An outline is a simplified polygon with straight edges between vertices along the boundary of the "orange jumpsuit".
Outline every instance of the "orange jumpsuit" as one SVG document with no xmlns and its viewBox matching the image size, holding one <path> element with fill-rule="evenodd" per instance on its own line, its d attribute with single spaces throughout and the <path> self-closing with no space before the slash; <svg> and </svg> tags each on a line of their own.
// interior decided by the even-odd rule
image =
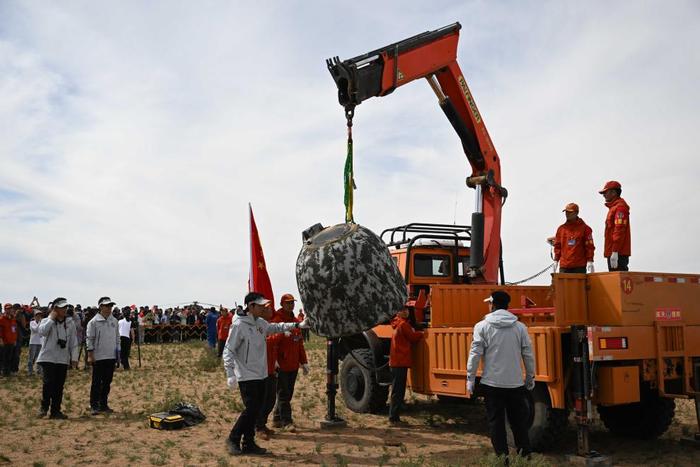
<svg viewBox="0 0 700 467">
<path fill-rule="evenodd" d="M 623 198 L 617 198 L 616 200 L 605 204 L 609 209 L 606 219 L 605 226 L 605 234 L 604 257 L 609 258 L 613 252 L 617 252 L 621 256 L 631 256 L 631 238 L 629 218 L 629 214 L 630 208 Z"/>
<path fill-rule="evenodd" d="M 554 246 L 555 261 L 560 261 L 560 268 L 578 268 L 585 267 L 587 262 L 593 261 L 595 248 L 593 243 L 592 230 L 582 219 L 578 218 L 576 220 L 562 224 L 557 230 L 555 237 Z"/>
</svg>

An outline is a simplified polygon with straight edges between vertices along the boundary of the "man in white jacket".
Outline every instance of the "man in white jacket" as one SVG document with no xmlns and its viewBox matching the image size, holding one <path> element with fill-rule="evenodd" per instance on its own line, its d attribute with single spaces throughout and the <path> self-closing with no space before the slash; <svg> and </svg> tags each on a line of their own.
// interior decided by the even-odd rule
<svg viewBox="0 0 700 467">
<path fill-rule="evenodd" d="M 96 415 L 100 413 L 112 413 L 113 411 L 108 404 L 108 398 L 115 367 L 120 349 L 120 339 L 118 321 L 112 314 L 114 303 L 109 297 L 101 297 L 98 302 L 99 312 L 87 323 L 86 336 L 88 364 L 93 366 L 90 396 L 91 415 Z"/>
<path fill-rule="evenodd" d="M 237 312 L 233 320 L 223 355 L 224 366 L 226 370 L 228 387 L 234 388 L 238 385 L 245 408 L 235 423 L 226 441 L 227 447 L 231 455 L 250 454 L 264 454 L 267 450 L 256 445 L 255 440 L 255 422 L 264 400 L 265 390 L 264 380 L 268 375 L 266 344 L 266 335 L 285 332 L 297 328 L 308 328 L 307 322 L 269 323 L 265 320 L 272 316 L 271 302 L 259 293 L 251 292 L 244 299 L 246 309 Z"/>
<path fill-rule="evenodd" d="M 489 302 L 490 313 L 474 327 L 472 342 L 467 365 L 467 392 L 474 393 L 476 372 L 483 357 L 483 368 L 479 388 L 484 396 L 490 430 L 491 442 L 497 455 L 508 455 L 508 449 L 505 422 L 506 412 L 513 434 L 519 455 L 528 456 L 531 452 L 528 434 L 529 409 L 526 400 L 526 390 L 534 390 L 535 364 L 527 327 L 513 314 L 507 310 L 511 298 L 505 291 L 496 290 L 484 301 Z M 526 376 L 523 382 L 521 362 L 525 363 Z"/>
<path fill-rule="evenodd" d="M 44 315 L 41 309 L 37 307 L 33 310 L 34 315 L 34 319 L 31 320 L 29 325 L 30 329 L 29 351 L 27 367 L 28 375 L 33 377 L 34 371 L 34 367 L 42 346 L 42 336 L 38 333 L 38 329 L 43 319 Z M 37 372 L 40 376 L 42 374 L 42 370 L 41 366 L 37 366 Z"/>
<path fill-rule="evenodd" d="M 66 321 L 67 299 L 58 296 L 49 306 L 49 316 L 43 319 L 39 325 L 36 332 L 45 339 L 36 362 L 42 367 L 43 382 L 41 406 L 39 417 L 44 417 L 50 409 L 50 419 L 67 419 L 66 415 L 61 412 L 61 406 L 65 381 L 69 362 L 77 369 L 79 354 L 79 349 L 74 326 Z"/>
</svg>

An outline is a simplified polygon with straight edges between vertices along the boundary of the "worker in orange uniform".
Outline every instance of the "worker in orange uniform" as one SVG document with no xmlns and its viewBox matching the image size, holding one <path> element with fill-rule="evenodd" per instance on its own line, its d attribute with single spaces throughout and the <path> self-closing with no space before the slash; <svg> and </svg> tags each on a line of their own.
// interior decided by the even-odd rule
<svg viewBox="0 0 700 467">
<path fill-rule="evenodd" d="M 18 324 L 16 318 L 16 309 L 9 304 L 5 304 L 4 312 L 0 317 L 0 373 L 3 376 L 10 376 L 13 371 L 13 358 L 19 334 Z"/>
<path fill-rule="evenodd" d="M 233 316 L 226 307 L 220 306 L 220 315 L 216 323 L 218 345 L 217 346 L 218 354 L 218 358 L 222 358 L 223 352 L 232 322 Z"/>
<path fill-rule="evenodd" d="M 593 261 L 595 248 L 593 242 L 592 229 L 578 216 L 579 212 L 579 206 L 574 203 L 570 203 L 565 206 L 564 211 L 567 221 L 558 228 L 553 242 L 554 248 L 555 271 L 559 265 L 559 272 L 564 273 L 590 273 L 594 272 L 594 265 Z"/>
<path fill-rule="evenodd" d="M 308 342 L 310 338 L 309 329 L 307 328 L 308 329 L 303 329 L 301 330 L 304 342 Z M 305 318 L 305 314 L 303 310 L 304 309 L 300 309 L 296 319 L 300 322 L 302 322 Z"/>
<path fill-rule="evenodd" d="M 605 238 L 604 255 L 607 259 L 609 271 L 629 271 L 629 258 L 631 255 L 631 239 L 629 215 L 630 208 L 624 199 L 620 196 L 622 192 L 622 188 L 620 183 L 616 181 L 608 181 L 599 193 L 603 195 L 605 200 L 605 204 L 609 210 L 606 218 L 605 227 Z"/>
<path fill-rule="evenodd" d="M 279 367 L 277 382 L 277 400 L 273 415 L 273 427 L 287 427 L 288 431 L 294 431 L 292 415 L 291 402 L 293 397 L 296 379 L 300 367 L 305 375 L 310 373 L 301 330 L 297 328 L 279 335 L 277 350 L 277 360 Z M 293 312 L 296 299 L 290 294 L 283 294 L 280 302 L 281 306 L 273 320 L 284 323 L 289 322 L 298 322 Z"/>
<path fill-rule="evenodd" d="M 409 311 L 407 308 L 402 308 L 391 321 L 391 325 L 393 329 L 390 348 L 390 353 L 389 364 L 392 375 L 392 390 L 390 402 L 389 421 L 392 425 L 397 425 L 403 423 L 400 419 L 400 412 L 404 401 L 408 368 L 412 367 L 412 354 L 411 349 L 412 345 L 420 341 L 425 336 L 423 332 L 414 330 L 408 319 Z"/>
</svg>

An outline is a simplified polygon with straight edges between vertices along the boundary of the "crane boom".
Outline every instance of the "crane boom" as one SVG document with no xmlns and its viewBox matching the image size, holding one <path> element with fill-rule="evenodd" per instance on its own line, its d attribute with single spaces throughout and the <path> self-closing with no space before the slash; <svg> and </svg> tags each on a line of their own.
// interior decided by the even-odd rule
<svg viewBox="0 0 700 467">
<path fill-rule="evenodd" d="M 482 118 L 456 59 L 458 41 L 461 24 L 455 23 L 439 29 L 425 32 L 356 57 L 342 61 L 337 56 L 326 61 L 329 70 L 337 86 L 339 103 L 345 108 L 346 114 L 352 115 L 356 106 L 371 97 L 388 95 L 397 88 L 417 79 L 425 78 L 437 96 L 439 104 L 460 139 L 464 152 L 473 172 L 467 177 L 467 185 L 476 190 L 476 208 L 472 215 L 472 236 L 470 264 L 471 275 L 475 282 L 497 283 L 501 249 L 500 235 L 501 217 L 501 208 L 507 192 L 501 185 L 501 174 L 500 161 Z"/>
</svg>

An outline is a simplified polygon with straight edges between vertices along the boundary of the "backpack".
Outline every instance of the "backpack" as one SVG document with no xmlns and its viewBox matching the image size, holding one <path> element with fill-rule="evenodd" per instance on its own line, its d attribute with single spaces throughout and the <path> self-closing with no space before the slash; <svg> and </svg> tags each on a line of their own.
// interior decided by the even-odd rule
<svg viewBox="0 0 700 467">
<path fill-rule="evenodd" d="M 184 420 L 184 424 L 189 427 L 201 423 L 207 418 L 196 405 L 184 402 L 178 402 L 168 411 L 172 415 L 180 415 Z"/>
</svg>

